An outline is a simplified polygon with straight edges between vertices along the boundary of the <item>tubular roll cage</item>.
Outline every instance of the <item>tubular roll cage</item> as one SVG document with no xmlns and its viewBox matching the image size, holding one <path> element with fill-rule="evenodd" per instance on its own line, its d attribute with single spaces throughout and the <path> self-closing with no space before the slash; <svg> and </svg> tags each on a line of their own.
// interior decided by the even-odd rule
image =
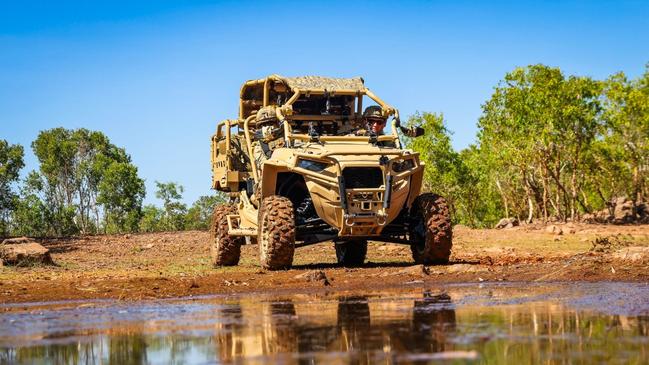
<svg viewBox="0 0 649 365">
<path fill-rule="evenodd" d="M 387 104 L 367 88 L 363 86 L 359 89 L 342 89 L 328 90 L 324 88 L 314 88 L 302 89 L 294 87 L 289 88 L 294 93 L 283 105 L 275 106 L 275 112 L 283 128 L 285 146 L 292 146 L 295 141 L 308 142 L 312 140 L 311 136 L 304 134 L 293 134 L 290 122 L 293 118 L 293 110 L 292 105 L 303 95 L 352 96 L 356 98 L 356 109 L 353 119 L 357 121 L 362 120 L 362 97 L 367 96 L 380 106 L 385 117 L 393 116 L 391 123 L 392 135 L 377 136 L 377 141 L 394 141 L 398 147 L 402 147 L 397 132 L 397 123 L 399 119 L 399 111 Z M 219 140 L 224 137 L 226 141 L 226 153 L 230 154 L 231 136 L 231 127 L 243 128 L 247 153 L 252 159 L 252 142 L 250 130 L 250 125 L 257 115 L 253 114 L 245 117 L 243 94 L 247 87 L 263 85 L 263 107 L 269 106 L 270 82 L 278 82 L 287 84 L 286 79 L 277 75 L 272 75 L 266 78 L 248 81 L 242 85 L 238 120 L 229 119 L 218 123 L 215 138 Z M 345 141 L 368 142 L 370 137 L 362 136 L 320 136 L 319 140 L 323 142 L 338 142 Z M 324 115 L 310 115 L 308 116 L 298 116 L 297 120 L 328 121 L 342 119 L 338 116 Z M 255 182 L 259 181 L 259 174 L 255 163 L 251 163 L 252 175 Z M 327 155 L 308 155 L 308 158 L 327 158 Z M 231 161 L 227 159 L 227 169 L 232 170 Z M 391 154 L 386 151 L 379 154 Z M 311 175 L 306 170 L 301 172 Z M 221 130 L 225 127 L 225 131 Z"/>
</svg>

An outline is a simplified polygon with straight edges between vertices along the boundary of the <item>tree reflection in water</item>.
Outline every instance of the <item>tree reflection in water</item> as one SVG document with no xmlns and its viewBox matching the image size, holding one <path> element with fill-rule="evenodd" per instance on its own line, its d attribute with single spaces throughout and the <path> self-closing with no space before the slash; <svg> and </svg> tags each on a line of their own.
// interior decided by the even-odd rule
<svg viewBox="0 0 649 365">
<path fill-rule="evenodd" d="M 147 342 L 145 336 L 139 333 L 111 336 L 108 341 L 109 353 L 108 359 L 110 364 L 134 365 L 147 363 Z"/>
<path fill-rule="evenodd" d="M 497 364 L 520 363 L 568 363 L 576 361 L 591 362 L 649 363 L 649 316 L 607 315 L 575 311 L 551 302 L 488 306 L 456 306 L 447 293 L 419 292 L 419 294 L 397 294 L 339 297 L 300 295 L 268 300 L 256 298 L 214 299 L 171 304 L 158 303 L 147 309 L 146 313 L 164 313 L 150 318 L 138 318 L 128 323 L 116 321 L 113 313 L 107 323 L 92 322 L 96 312 L 74 312 L 74 323 L 58 320 L 58 325 L 44 326 L 50 331 L 29 333 L 27 319 L 21 323 L 20 314 L 4 314 L 0 319 L 0 364 L 112 364 L 238 362 L 243 361 L 255 363 L 280 362 L 288 364 L 318 362 L 326 363 L 427 362 L 435 353 L 476 350 L 481 358 L 477 361 Z M 27 346 L 6 345 L 11 338 L 4 335 L 18 324 L 29 340 Z M 58 312 L 53 311 L 46 314 L 51 318 Z M 106 311 L 120 311 L 107 306 Z"/>
</svg>

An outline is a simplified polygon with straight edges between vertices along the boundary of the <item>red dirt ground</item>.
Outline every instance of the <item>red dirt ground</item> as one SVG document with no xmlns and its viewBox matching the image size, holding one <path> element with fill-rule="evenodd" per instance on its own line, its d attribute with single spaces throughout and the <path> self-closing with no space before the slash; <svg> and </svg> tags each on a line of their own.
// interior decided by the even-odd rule
<svg viewBox="0 0 649 365">
<path fill-rule="evenodd" d="M 110 298 L 129 300 L 199 295 L 258 292 L 307 291 L 367 289 L 411 285 L 433 285 L 440 283 L 494 281 L 649 281 L 649 226 L 579 225 L 527 226 L 501 230 L 476 230 L 458 226 L 454 227 L 454 244 L 451 264 L 431 267 L 414 266 L 407 246 L 378 243 L 370 243 L 366 265 L 360 268 L 344 268 L 336 265 L 333 243 L 329 242 L 297 249 L 293 269 L 273 272 L 261 270 L 258 264 L 257 246 L 243 246 L 240 266 L 213 269 L 209 264 L 209 238 L 207 233 L 199 231 L 82 237 L 67 239 L 43 240 L 42 244 L 50 249 L 56 266 L 0 267 L 0 303 L 17 303 L 60 300 Z M 310 271 L 323 271 L 328 285 L 316 275 L 311 275 Z M 599 237 L 599 243 L 593 252 L 593 244 Z"/>
</svg>

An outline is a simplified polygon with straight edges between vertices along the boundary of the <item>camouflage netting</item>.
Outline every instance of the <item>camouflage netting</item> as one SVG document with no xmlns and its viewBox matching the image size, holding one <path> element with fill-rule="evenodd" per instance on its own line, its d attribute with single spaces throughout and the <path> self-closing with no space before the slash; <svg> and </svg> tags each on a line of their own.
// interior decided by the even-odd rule
<svg viewBox="0 0 649 365">
<path fill-rule="evenodd" d="M 365 89 L 362 78 L 332 78 L 317 76 L 308 76 L 287 78 L 289 77 L 276 76 L 285 81 L 291 89 L 296 88 L 302 90 L 325 89 L 329 91 L 346 90 L 354 90 L 361 91 Z"/>
</svg>

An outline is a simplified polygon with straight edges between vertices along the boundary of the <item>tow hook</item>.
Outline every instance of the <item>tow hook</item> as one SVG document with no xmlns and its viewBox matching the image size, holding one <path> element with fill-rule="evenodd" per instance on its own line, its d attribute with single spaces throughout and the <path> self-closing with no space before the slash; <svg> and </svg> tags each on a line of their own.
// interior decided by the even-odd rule
<svg viewBox="0 0 649 365">
<path fill-rule="evenodd" d="M 377 224 L 380 226 L 384 226 L 386 223 L 387 219 L 387 215 L 377 215 Z"/>
<path fill-rule="evenodd" d="M 345 225 L 351 227 L 355 225 L 355 223 L 350 219 L 353 219 L 353 216 L 348 214 L 345 214 Z"/>
</svg>

